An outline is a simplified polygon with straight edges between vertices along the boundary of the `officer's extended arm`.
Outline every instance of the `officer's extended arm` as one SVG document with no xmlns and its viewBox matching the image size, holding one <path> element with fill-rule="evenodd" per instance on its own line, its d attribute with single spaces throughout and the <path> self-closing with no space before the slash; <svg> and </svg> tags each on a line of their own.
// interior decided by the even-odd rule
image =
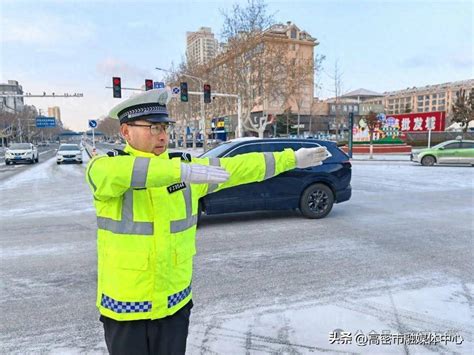
<svg viewBox="0 0 474 355">
<path fill-rule="evenodd" d="M 226 181 L 230 175 L 223 168 L 181 163 L 180 159 L 163 159 L 127 156 L 114 157 L 102 156 L 93 159 L 89 164 L 87 170 L 87 179 L 96 199 L 102 200 L 123 195 L 129 188 L 147 188 L 167 186 L 183 181 L 191 183 L 220 183 Z"/>
<path fill-rule="evenodd" d="M 229 180 L 221 184 L 209 184 L 207 191 L 209 193 L 238 185 L 266 180 L 272 177 L 295 168 L 303 168 L 320 165 L 324 159 L 330 156 L 325 147 L 318 147 L 314 148 L 303 148 L 295 152 L 290 149 L 286 149 L 282 152 L 254 153 L 244 154 L 229 158 L 209 158 L 209 164 L 211 165 L 224 167 L 230 174 Z"/>
</svg>

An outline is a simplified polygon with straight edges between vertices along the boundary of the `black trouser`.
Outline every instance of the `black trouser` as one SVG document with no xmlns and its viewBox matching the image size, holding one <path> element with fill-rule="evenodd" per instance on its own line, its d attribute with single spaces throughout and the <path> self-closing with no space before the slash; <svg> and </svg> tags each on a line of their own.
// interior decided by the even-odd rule
<svg viewBox="0 0 474 355">
<path fill-rule="evenodd" d="M 99 317 L 104 326 L 105 338 L 108 350 L 111 355 L 141 355 L 154 354 L 177 355 L 185 354 L 190 315 L 193 305 L 192 300 L 173 315 L 161 319 L 151 320 L 117 321 L 103 316 Z"/>
</svg>

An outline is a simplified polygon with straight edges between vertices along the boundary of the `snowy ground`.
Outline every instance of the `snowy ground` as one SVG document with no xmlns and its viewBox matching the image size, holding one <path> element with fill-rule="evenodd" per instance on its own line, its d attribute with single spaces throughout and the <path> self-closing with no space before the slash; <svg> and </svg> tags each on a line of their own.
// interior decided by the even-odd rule
<svg viewBox="0 0 474 355">
<path fill-rule="evenodd" d="M 426 168 L 406 162 L 377 162 L 355 161 L 353 168 L 353 199 L 337 206 L 326 219 L 316 221 L 304 219 L 296 212 L 244 214 L 206 217 L 198 233 L 198 253 L 195 260 L 194 303 L 188 345 L 188 354 L 221 354 L 394 353 L 450 353 L 473 354 L 474 294 L 473 261 L 474 169 L 469 167 L 442 167 Z M 43 163 L 26 168 L 11 178 L 0 180 L 0 261 L 0 353 L 105 354 L 102 330 L 95 307 L 95 219 L 91 198 L 84 177 L 84 165 L 56 165 L 53 158 Z M 450 332 L 449 341 L 434 344 L 435 340 L 423 345 L 394 345 L 395 339 L 420 332 L 429 332 L 440 336 Z M 390 344 L 362 345 L 371 331 L 391 333 Z M 330 332 L 340 335 L 351 332 L 351 344 L 330 343 Z"/>
</svg>

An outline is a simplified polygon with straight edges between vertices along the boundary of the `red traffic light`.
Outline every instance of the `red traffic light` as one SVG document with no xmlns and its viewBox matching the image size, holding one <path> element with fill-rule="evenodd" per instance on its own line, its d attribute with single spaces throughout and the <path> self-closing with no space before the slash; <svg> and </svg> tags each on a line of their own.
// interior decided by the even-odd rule
<svg viewBox="0 0 474 355">
<path fill-rule="evenodd" d="M 113 81 L 112 79 L 113 85 L 113 97 L 116 98 L 121 98 L 121 78 L 119 77 L 113 77 Z"/>
<path fill-rule="evenodd" d="M 154 89 L 153 88 L 153 80 L 150 79 L 146 79 L 145 82 L 145 89 L 146 91 Z"/>
</svg>

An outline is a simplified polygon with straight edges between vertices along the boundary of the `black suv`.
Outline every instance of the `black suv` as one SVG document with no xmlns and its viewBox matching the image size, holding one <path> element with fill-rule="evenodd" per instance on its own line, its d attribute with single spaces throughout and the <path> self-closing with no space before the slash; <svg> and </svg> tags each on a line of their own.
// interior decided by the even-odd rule
<svg viewBox="0 0 474 355">
<path fill-rule="evenodd" d="M 347 155 L 336 146 L 333 142 L 309 139 L 272 139 L 242 138 L 224 142 L 200 156 L 203 157 L 230 157 L 240 154 L 255 152 L 278 152 L 288 148 L 295 150 L 320 146 L 325 146 L 332 155 L 322 165 L 303 169 L 296 168 L 262 182 L 242 185 L 226 189 L 207 195 L 200 200 L 200 208 L 206 215 L 261 210 L 282 210 L 299 209 L 304 216 L 310 218 L 322 218 L 329 214 L 334 204 L 349 200 L 351 196 L 351 164 Z"/>
</svg>

